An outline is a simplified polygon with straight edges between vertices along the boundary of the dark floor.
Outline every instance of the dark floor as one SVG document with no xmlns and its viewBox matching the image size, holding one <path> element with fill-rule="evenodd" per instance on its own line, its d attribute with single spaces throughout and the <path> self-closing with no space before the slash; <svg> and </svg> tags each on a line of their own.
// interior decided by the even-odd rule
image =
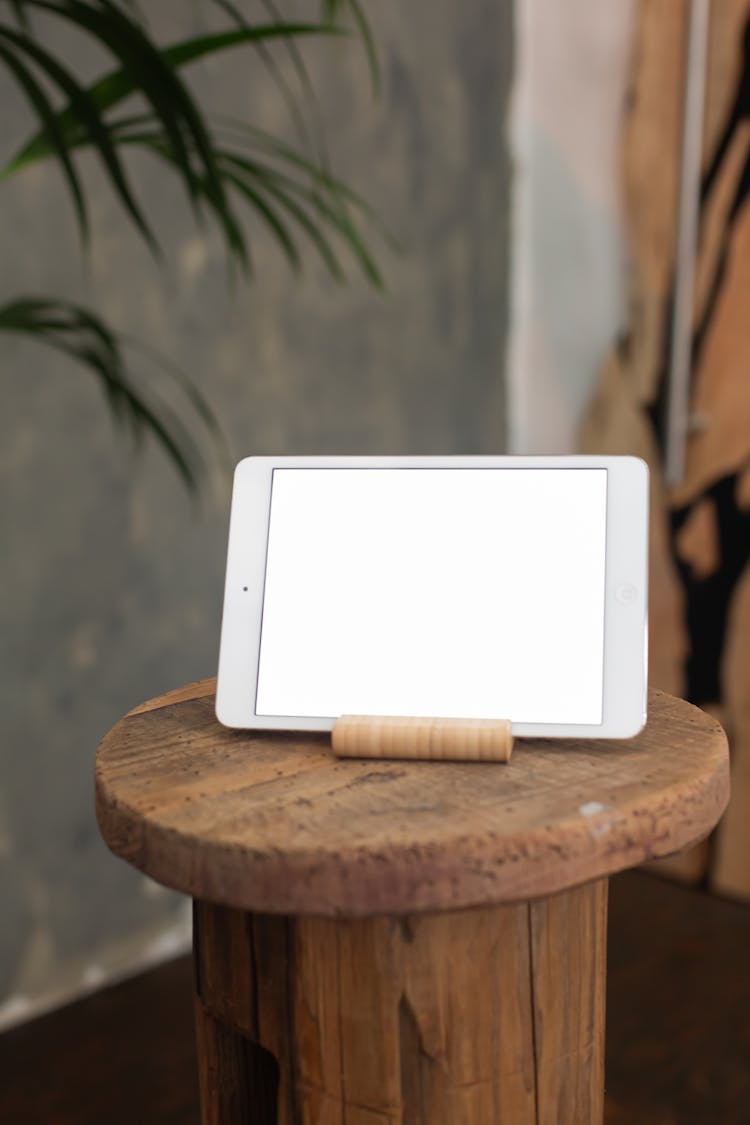
<svg viewBox="0 0 750 1125">
<path fill-rule="evenodd" d="M 687 889 L 640 872 L 618 876 L 611 881 L 607 1012 L 606 1125 L 750 1125 L 750 907 Z"/>
<path fill-rule="evenodd" d="M 750 908 L 726 902 L 664 882 L 642 872 L 615 877 L 611 884 L 607 1050 L 607 1125 L 750 1125 Z M 190 966 L 186 957 L 0 1036 L 0 1124 L 13 1125 L 198 1125 Z"/>
</svg>

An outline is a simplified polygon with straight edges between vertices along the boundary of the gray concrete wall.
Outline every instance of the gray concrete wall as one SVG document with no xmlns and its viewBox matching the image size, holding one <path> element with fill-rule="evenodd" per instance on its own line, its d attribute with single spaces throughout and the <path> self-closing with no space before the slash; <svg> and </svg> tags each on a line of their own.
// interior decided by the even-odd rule
<svg viewBox="0 0 750 1125">
<path fill-rule="evenodd" d="M 88 265 L 82 265 L 69 205 L 55 168 L 41 165 L 2 185 L 0 303 L 27 292 L 75 297 L 94 305 L 116 325 L 175 358 L 208 395 L 229 434 L 236 456 L 274 452 L 497 452 L 503 449 L 503 352 L 506 335 L 509 168 L 506 129 L 512 51 L 510 3 L 384 0 L 368 7 L 382 54 L 383 91 L 373 103 L 362 49 L 357 43 L 308 52 L 335 169 L 368 197 L 403 246 L 397 254 L 373 238 L 388 279 L 388 295 L 378 296 L 351 269 L 351 284 L 337 287 L 309 256 L 303 277 L 295 279 L 263 231 L 257 232 L 255 282 L 229 293 L 220 241 L 195 229 L 179 193 L 160 169 L 145 161 L 134 164 L 142 197 L 165 241 L 167 267 L 155 266 L 90 162 L 85 162 L 93 203 L 95 238 Z M 32 343 L 0 339 L 3 393 L 0 419 L 1 526 L 0 875 L 3 908 L 0 929 L 0 1019 L 6 1022 L 167 951 L 186 933 L 185 903 L 112 858 L 98 838 L 92 807 L 92 762 L 98 740 L 125 710 L 141 700 L 215 671 L 229 491 L 228 481 L 197 516 L 163 458 L 150 447 L 135 458 L 112 427 L 91 376 Z M 247 53 L 197 67 L 192 78 L 207 104 L 288 132 L 287 113 L 257 57 Z M 28 130 L 28 115 L 4 73 L 0 77 L 0 157 L 9 157 Z M 208 23 L 210 4 L 161 6 L 159 32 L 167 41 Z M 99 63 L 70 38 L 69 49 L 92 74 Z"/>
</svg>

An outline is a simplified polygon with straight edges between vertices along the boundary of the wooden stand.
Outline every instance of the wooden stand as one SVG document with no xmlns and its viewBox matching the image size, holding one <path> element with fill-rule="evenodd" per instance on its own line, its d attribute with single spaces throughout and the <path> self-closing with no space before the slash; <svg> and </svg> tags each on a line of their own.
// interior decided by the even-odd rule
<svg viewBox="0 0 750 1125">
<path fill-rule="evenodd" d="M 513 740 L 510 721 L 505 720 L 360 716 L 343 715 L 336 721 L 332 733 L 333 752 L 339 757 L 350 757 L 468 761 L 472 760 L 508 762 L 512 754 Z"/>
<path fill-rule="evenodd" d="M 212 680 L 145 703 L 116 724 L 97 752 L 97 814 L 104 839 L 117 854 L 161 882 L 192 896 L 195 904 L 196 1014 L 203 1125 L 602 1125 L 607 875 L 705 837 L 725 807 L 729 790 L 726 739 L 717 721 L 679 700 L 652 692 L 647 727 L 634 740 L 530 740 L 503 770 L 491 763 L 337 760 L 321 736 L 230 731 L 215 721 Z"/>
</svg>

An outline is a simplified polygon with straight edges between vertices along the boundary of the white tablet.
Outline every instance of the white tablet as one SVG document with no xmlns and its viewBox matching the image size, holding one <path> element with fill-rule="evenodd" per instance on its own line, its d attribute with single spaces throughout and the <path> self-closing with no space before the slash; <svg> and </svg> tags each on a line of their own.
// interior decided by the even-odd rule
<svg viewBox="0 0 750 1125">
<path fill-rule="evenodd" d="M 515 735 L 632 737 L 646 722 L 646 685 L 648 471 L 643 461 L 628 457 L 256 457 L 239 462 L 234 480 L 216 706 L 217 718 L 228 727 L 328 731 L 341 714 L 511 719 Z"/>
</svg>

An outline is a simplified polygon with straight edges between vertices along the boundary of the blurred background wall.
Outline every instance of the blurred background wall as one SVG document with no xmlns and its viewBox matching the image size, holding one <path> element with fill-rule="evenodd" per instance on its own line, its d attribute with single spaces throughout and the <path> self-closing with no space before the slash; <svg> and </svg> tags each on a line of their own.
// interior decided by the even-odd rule
<svg viewBox="0 0 750 1125">
<path fill-rule="evenodd" d="M 389 289 L 380 297 L 351 269 L 347 287 L 335 285 L 310 258 L 301 278 L 295 278 L 263 230 L 256 231 L 254 283 L 229 292 L 219 238 L 196 230 L 177 187 L 148 161 L 134 163 L 139 192 L 167 250 L 165 268 L 156 267 L 87 157 L 82 158 L 94 202 L 94 240 L 88 263 L 82 265 L 71 210 L 56 169 L 47 162 L 2 185 L 0 303 L 22 293 L 52 294 L 91 302 L 116 326 L 173 358 L 197 382 L 218 412 L 237 457 L 251 453 L 494 453 L 505 445 L 504 365 L 508 339 L 511 160 L 508 138 L 515 20 L 509 0 L 415 0 L 407 5 L 385 0 L 367 7 L 381 55 L 383 94 L 374 102 L 361 44 L 306 46 L 333 166 L 368 198 L 402 246 L 398 254 L 372 237 Z M 128 707 L 170 688 L 215 672 L 230 483 L 223 478 L 197 515 L 163 457 L 148 446 L 136 457 L 113 429 L 91 376 L 39 347 L 6 339 L 2 345 L 0 615 L 2 654 L 0 832 L 0 1024 L 15 1020 L 184 946 L 189 934 L 188 904 L 114 860 L 99 840 L 91 801 L 93 754 L 100 738 Z M 284 131 L 288 114 L 259 58 L 246 50 L 194 67 L 188 77 L 207 105 Z M 210 5 L 194 2 L 155 5 L 148 20 L 163 43 L 207 28 Z M 5 73 L 0 78 L 0 151 L 5 162 L 33 126 Z M 66 46 L 85 79 L 98 75 L 104 62 L 72 36 Z"/>
<path fill-rule="evenodd" d="M 294 276 L 265 229 L 253 222 L 254 281 L 230 288 L 220 237 L 195 227 L 179 188 L 146 158 L 131 162 L 141 198 L 165 245 L 166 263 L 159 268 L 125 219 L 92 159 L 81 158 L 94 203 L 92 254 L 82 263 L 69 200 L 49 161 L 2 184 L 0 304 L 20 294 L 52 294 L 91 303 L 117 327 L 171 357 L 196 381 L 217 412 L 237 458 L 250 453 L 484 453 L 570 450 L 603 357 L 627 317 L 619 142 L 632 50 L 635 0 L 604 7 L 595 0 L 472 0 L 468 4 L 382 1 L 366 6 L 381 59 L 382 92 L 374 99 L 362 43 L 307 43 L 305 49 L 333 168 L 369 200 L 401 247 L 399 251 L 371 232 L 369 240 L 386 277 L 387 293 L 374 292 L 351 263 L 347 285 L 336 285 L 309 253 L 301 277 Z M 92 377 L 52 352 L 8 338 L 0 341 L 3 387 L 0 438 L 2 474 L 0 784 L 0 1027 L 185 947 L 190 936 L 189 904 L 113 859 L 100 841 L 93 814 L 92 767 L 96 743 L 125 710 L 142 700 L 215 671 L 230 482 L 218 475 L 196 513 L 164 456 L 148 445 L 136 456 L 114 430 Z M 195 65 L 185 73 L 204 105 L 294 137 L 288 109 L 258 55 L 246 49 Z M 162 4 L 148 19 L 160 43 L 209 29 L 217 11 L 205 0 Z M 0 76 L 0 164 L 13 154 L 33 125 L 4 72 Z M 49 32 L 89 80 L 107 67 L 86 43 L 50 25 Z"/>
<path fill-rule="evenodd" d="M 598 4 L 593 0 L 568 0 L 564 5 L 545 0 L 524 0 L 516 5 L 517 49 L 515 73 L 513 135 L 515 205 L 512 230 L 512 324 L 507 372 L 508 451 L 519 453 L 565 453 L 577 449 L 577 431 L 603 357 L 626 321 L 628 293 L 621 165 L 621 125 L 630 77 L 636 13 L 635 0 L 618 0 L 618 4 Z"/>
</svg>

